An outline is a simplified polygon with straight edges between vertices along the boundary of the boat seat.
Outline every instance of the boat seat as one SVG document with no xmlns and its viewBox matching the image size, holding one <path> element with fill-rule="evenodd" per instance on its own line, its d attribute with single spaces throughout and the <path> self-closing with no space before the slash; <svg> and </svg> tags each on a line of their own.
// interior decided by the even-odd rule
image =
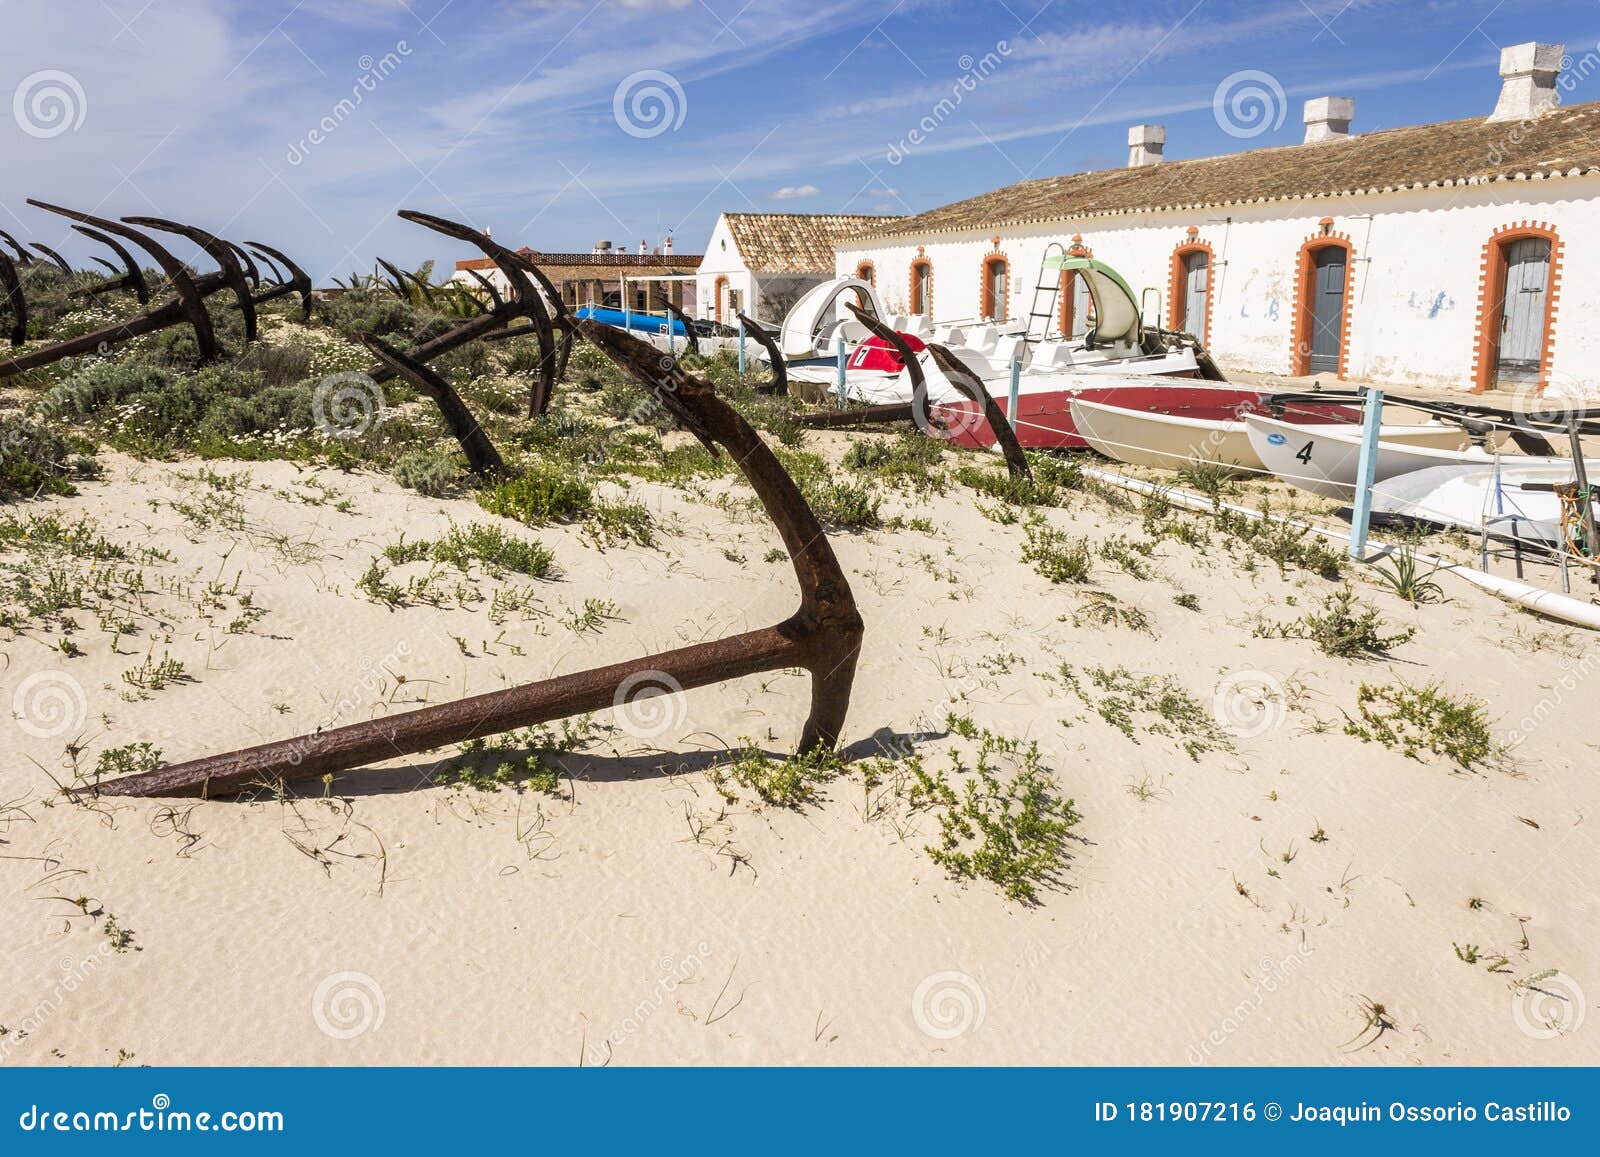
<svg viewBox="0 0 1600 1157">
<path fill-rule="evenodd" d="M 1042 364 L 1054 368 L 1065 368 L 1073 366 L 1083 360 L 1083 351 L 1067 343 L 1053 343 L 1048 350 L 1041 349 L 1036 359 L 1042 357 Z"/>
<path fill-rule="evenodd" d="M 999 338 L 990 359 L 997 367 L 1009 367 L 1018 354 L 1019 349 L 1025 346 L 1024 338 L 1017 334 L 1007 334 Z"/>
<path fill-rule="evenodd" d="M 995 326 L 991 325 L 983 325 L 978 327 L 971 333 L 967 335 L 968 344 L 974 349 L 988 353 L 994 349 L 1000 337 Z"/>
</svg>

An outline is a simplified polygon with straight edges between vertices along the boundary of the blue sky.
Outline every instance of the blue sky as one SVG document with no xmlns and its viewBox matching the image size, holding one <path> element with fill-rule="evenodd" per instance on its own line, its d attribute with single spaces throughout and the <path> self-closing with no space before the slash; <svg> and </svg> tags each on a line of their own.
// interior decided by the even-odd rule
<svg viewBox="0 0 1600 1157">
<path fill-rule="evenodd" d="M 1498 46 L 1528 40 L 1561 41 L 1578 57 L 1600 42 L 1600 7 L 1592 0 L 1285 0 L 1145 0 L 1139 4 L 944 0 L 180 0 L 0 0 L 0 97 L 11 95 L 11 117 L 0 116 L 0 229 L 80 255 L 92 250 L 23 200 L 30 195 L 109 215 L 160 214 L 289 250 L 320 282 L 385 257 L 408 265 L 466 255 L 462 248 L 394 218 L 396 208 L 417 208 L 491 227 L 497 239 L 547 250 L 586 249 L 599 237 L 632 247 L 672 232 L 679 252 L 699 252 L 719 211 L 915 212 L 1029 177 L 1123 164 L 1127 126 L 1148 120 L 1168 126 L 1168 158 L 1298 142 L 1302 101 L 1330 93 L 1357 98 L 1355 131 L 1486 114 L 1494 105 Z M 1562 97 L 1567 104 L 1598 98 L 1589 79 Z M 1216 113 L 1219 85 L 1241 97 L 1233 112 Z"/>
</svg>

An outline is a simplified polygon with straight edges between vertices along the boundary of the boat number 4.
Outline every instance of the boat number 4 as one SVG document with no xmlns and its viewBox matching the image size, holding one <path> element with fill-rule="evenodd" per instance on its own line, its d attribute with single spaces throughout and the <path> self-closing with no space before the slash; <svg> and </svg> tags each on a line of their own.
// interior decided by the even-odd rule
<svg viewBox="0 0 1600 1157">
<path fill-rule="evenodd" d="M 1303 464 L 1308 464 L 1312 456 L 1314 442 L 1308 441 L 1303 448 L 1293 456 Z M 1268 435 L 1267 440 L 1271 445 L 1278 446 L 1286 445 L 1288 439 L 1283 433 L 1273 432 Z"/>
</svg>

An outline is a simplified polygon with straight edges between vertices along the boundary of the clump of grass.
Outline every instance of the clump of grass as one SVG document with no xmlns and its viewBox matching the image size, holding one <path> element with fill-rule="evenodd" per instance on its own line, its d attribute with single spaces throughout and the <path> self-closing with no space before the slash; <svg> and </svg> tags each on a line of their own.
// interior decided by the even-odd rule
<svg viewBox="0 0 1600 1157">
<path fill-rule="evenodd" d="M 1359 603 L 1351 589 L 1344 587 L 1324 598 L 1320 610 L 1291 623 L 1258 626 L 1254 632 L 1257 637 L 1272 635 L 1285 638 L 1310 639 L 1324 654 L 1344 658 L 1363 658 L 1388 655 L 1394 648 L 1410 640 L 1416 632 L 1409 627 L 1393 634 L 1384 634 L 1385 623 L 1380 613 L 1369 605 Z"/>
<path fill-rule="evenodd" d="M 165 653 L 159 662 L 148 654 L 141 664 L 122 673 L 122 680 L 135 690 L 129 693 L 124 696 L 140 699 L 148 698 L 149 693 L 159 691 L 173 683 L 191 681 L 182 662 Z"/>
<path fill-rule="evenodd" d="M 512 572 L 538 579 L 550 577 L 555 571 L 553 553 L 543 543 L 515 538 L 493 525 L 480 523 L 464 527 L 452 526 L 443 539 L 435 542 L 420 540 L 393 544 L 385 549 L 384 557 L 397 566 L 426 559 L 452 566 L 465 574 L 476 563 L 492 573 Z"/>
<path fill-rule="evenodd" d="M 1189 488 L 1216 501 L 1229 494 L 1238 491 L 1234 468 L 1226 464 L 1211 460 L 1195 459 L 1178 468 L 1177 475 L 1180 482 Z"/>
<path fill-rule="evenodd" d="M 1051 494 L 1056 490 L 1077 490 L 1084 487 L 1085 479 L 1081 465 L 1077 459 L 1063 455 L 1039 451 L 1033 451 L 1024 453 L 1038 486 L 1053 488 Z"/>
<path fill-rule="evenodd" d="M 1154 549 L 1154 543 L 1134 541 L 1124 536 L 1116 536 L 1103 542 L 1098 551 L 1099 557 L 1116 565 L 1131 577 L 1142 581 L 1147 580 L 1153 575 L 1148 560 Z"/>
<path fill-rule="evenodd" d="M 1080 627 L 1086 624 L 1108 627 L 1121 627 L 1154 636 L 1154 631 L 1147 615 L 1140 609 L 1123 604 L 1115 595 L 1108 592 L 1090 591 L 1077 609 L 1072 613 L 1071 620 L 1074 626 Z"/>
<path fill-rule="evenodd" d="M 438 782 L 488 792 L 509 788 L 554 794 L 559 791 L 563 773 L 558 759 L 583 747 L 593 739 L 595 727 L 591 717 L 586 716 L 573 720 L 561 721 L 558 732 L 553 726 L 531 727 L 486 738 L 476 738 L 463 744 L 458 754 L 444 765 L 436 777 Z"/>
<path fill-rule="evenodd" d="M 97 782 L 102 779 L 154 771 L 162 765 L 163 752 L 148 742 L 137 742 L 100 751 L 96 761 L 95 776 Z"/>
<path fill-rule="evenodd" d="M 1276 564 L 1280 574 L 1285 574 L 1291 565 L 1330 580 L 1337 580 L 1343 575 L 1344 557 L 1305 527 L 1282 522 L 1270 517 L 1253 518 L 1231 510 L 1219 509 L 1216 516 L 1218 526 L 1233 539 Z M 1264 516 L 1270 513 L 1264 504 L 1261 512 Z"/>
<path fill-rule="evenodd" d="M 1379 563 L 1374 566 L 1374 571 L 1395 593 L 1415 606 L 1424 603 L 1441 602 L 1444 597 L 1443 587 L 1431 577 L 1443 568 L 1436 565 L 1426 572 L 1419 572 L 1415 549 L 1407 544 L 1394 554 L 1392 565 Z"/>
<path fill-rule="evenodd" d="M 630 541 L 646 548 L 655 544 L 654 521 L 647 507 L 638 502 L 598 499 L 583 528 L 584 534 L 597 546 L 604 547 Z"/>
<path fill-rule="evenodd" d="M 843 766 L 839 756 L 832 751 L 821 747 L 786 759 L 772 757 L 752 743 L 746 743 L 727 767 L 716 767 L 709 773 L 712 783 L 725 798 L 737 798 L 728 786 L 730 782 L 752 791 L 764 802 L 775 806 L 797 808 L 815 799 L 820 785 L 834 779 L 841 773 Z"/>
<path fill-rule="evenodd" d="M 517 520 L 529 525 L 545 525 L 556 522 L 572 522 L 593 513 L 595 502 L 592 486 L 555 465 L 540 463 L 521 475 L 478 491 L 478 503 L 488 512 Z"/>
<path fill-rule="evenodd" d="M 1375 686 L 1363 683 L 1357 695 L 1360 719 L 1347 722 L 1345 731 L 1367 742 L 1378 742 L 1420 762 L 1424 752 L 1447 758 L 1465 771 L 1503 759 L 1504 751 L 1493 735 L 1484 703 L 1470 697 L 1455 698 L 1447 693 L 1438 682 L 1415 688 L 1397 684 Z"/>
<path fill-rule="evenodd" d="M 1199 611 L 1200 605 L 1198 596 L 1190 592 L 1184 592 L 1173 596 L 1173 603 L 1185 609 L 1193 611 Z"/>
<path fill-rule="evenodd" d="M 877 439 L 854 442 L 844 456 L 843 465 L 847 468 L 867 475 L 887 485 L 908 489 L 918 494 L 939 494 L 946 490 L 947 484 L 943 474 L 937 469 L 945 452 L 944 444 L 938 439 L 925 436 L 919 431 L 910 431 L 891 440 Z"/>
<path fill-rule="evenodd" d="M 1037 573 L 1054 583 L 1084 583 L 1089 581 L 1091 570 L 1091 555 L 1087 537 L 1074 537 L 1039 520 L 1025 526 L 1026 539 L 1022 553 L 1022 561 L 1032 564 Z"/>
<path fill-rule="evenodd" d="M 92 477 L 96 471 L 92 458 L 92 444 L 82 439 L 64 436 L 42 420 L 9 415 L 0 421 L 0 496 L 30 497 L 41 494 L 69 495 L 75 492 L 71 480 L 76 477 Z"/>
<path fill-rule="evenodd" d="M 986 496 L 1013 506 L 1056 506 L 1059 495 L 1057 487 L 1036 476 L 1033 480 L 1012 477 L 1009 473 L 972 465 L 963 465 L 956 470 L 955 477 L 962 484 Z"/>
<path fill-rule="evenodd" d="M 826 527 L 834 529 L 874 529 L 881 525 L 881 500 L 875 496 L 869 486 L 859 483 L 840 481 L 818 481 L 802 487 L 805 498 L 820 522 Z"/>
<path fill-rule="evenodd" d="M 390 473 L 399 485 L 430 497 L 441 497 L 453 492 L 462 480 L 462 471 L 454 454 L 421 448 L 403 451 L 396 459 Z"/>
<path fill-rule="evenodd" d="M 1084 669 L 1093 690 L 1084 686 L 1075 669 L 1063 663 L 1057 676 L 1104 720 L 1137 744 L 1139 731 L 1174 739 L 1192 760 L 1211 750 L 1234 751 L 1233 739 L 1206 708 L 1172 676 L 1135 674 L 1124 667 L 1092 666 Z"/>
<path fill-rule="evenodd" d="M 928 772 L 916 756 L 906 763 L 912 779 L 907 797 L 914 810 L 932 811 L 940 826 L 940 842 L 925 848 L 931 859 L 955 878 L 990 880 L 1011 900 L 1036 904 L 1039 885 L 1056 882 L 1067 858 L 1067 836 L 1081 818 L 1072 800 L 1063 798 L 1042 762 L 1036 742 L 1022 748 L 1018 741 L 981 730 L 975 768 L 966 766 L 958 753 L 952 753 L 952 772 Z M 1014 764 L 1013 774 L 1002 778 L 995 765 L 996 759 Z"/>
</svg>

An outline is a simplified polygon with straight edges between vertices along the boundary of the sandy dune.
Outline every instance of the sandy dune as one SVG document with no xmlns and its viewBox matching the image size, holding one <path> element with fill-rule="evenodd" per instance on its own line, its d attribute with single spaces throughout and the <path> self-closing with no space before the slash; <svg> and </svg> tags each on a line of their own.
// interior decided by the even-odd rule
<svg viewBox="0 0 1600 1157">
<path fill-rule="evenodd" d="M 833 536 L 868 626 L 846 738 L 854 753 L 915 749 L 930 768 L 975 745 L 945 728 L 950 712 L 998 735 L 1031 740 L 1079 814 L 1065 870 L 1034 907 L 1008 900 L 988 881 L 955 881 L 925 853 L 936 825 L 848 772 L 800 810 L 720 797 L 706 770 L 743 738 L 783 753 L 805 715 L 806 680 L 797 673 L 752 679 L 649 702 L 654 712 L 598 716 L 557 794 L 436 784 L 439 759 L 406 758 L 280 799 L 67 803 L 51 785 L 112 747 L 144 741 L 183 759 L 775 623 L 793 608 L 795 580 L 768 524 L 713 499 L 736 486 L 632 487 L 664 531 L 658 547 L 594 548 L 577 528 L 502 527 L 552 547 L 560 576 L 540 582 L 448 574 L 439 605 L 381 606 L 357 586 L 385 545 L 491 519 L 469 500 L 427 500 L 375 475 L 246 463 L 212 464 L 233 489 L 204 482 L 199 463 L 145 463 L 106 453 L 107 474 L 78 493 L 0 512 L 92 517 L 109 540 L 171 555 L 144 565 L 144 614 L 118 639 L 80 615 L 77 658 L 27 629 L 4 640 L 0 780 L 0 1056 L 13 1063 L 706 1063 L 1298 1063 L 1589 1064 L 1600 1062 L 1600 1027 L 1582 1020 L 1584 992 L 1600 994 L 1596 637 L 1530 617 L 1446 578 L 1447 602 L 1415 608 L 1357 575 L 1358 594 L 1417 635 L 1384 660 L 1331 659 L 1305 639 L 1254 637 L 1256 620 L 1292 621 L 1338 585 L 1163 539 L 1142 581 L 1096 556 L 1092 584 L 1148 616 L 1150 631 L 1081 622 L 1087 588 L 1049 583 L 1020 558 L 1025 529 L 986 519 L 970 490 L 926 500 L 889 496 L 883 513 L 931 520 L 929 528 Z M 1507 765 L 1466 773 L 1344 734 L 1361 685 L 1433 681 L 1487 701 Z M 1227 724 L 1233 749 L 1184 754 L 1186 732 L 1123 734 L 1058 676 L 1062 663 L 1168 676 Z M 1140 515 L 1079 493 L 1047 522 L 1093 539 L 1141 538 Z M 149 659 L 182 662 L 185 678 L 142 693 L 123 676 Z M 515 610 L 490 606 L 495 589 L 528 587 Z M 836 457 L 849 435 L 813 436 Z"/>
</svg>

